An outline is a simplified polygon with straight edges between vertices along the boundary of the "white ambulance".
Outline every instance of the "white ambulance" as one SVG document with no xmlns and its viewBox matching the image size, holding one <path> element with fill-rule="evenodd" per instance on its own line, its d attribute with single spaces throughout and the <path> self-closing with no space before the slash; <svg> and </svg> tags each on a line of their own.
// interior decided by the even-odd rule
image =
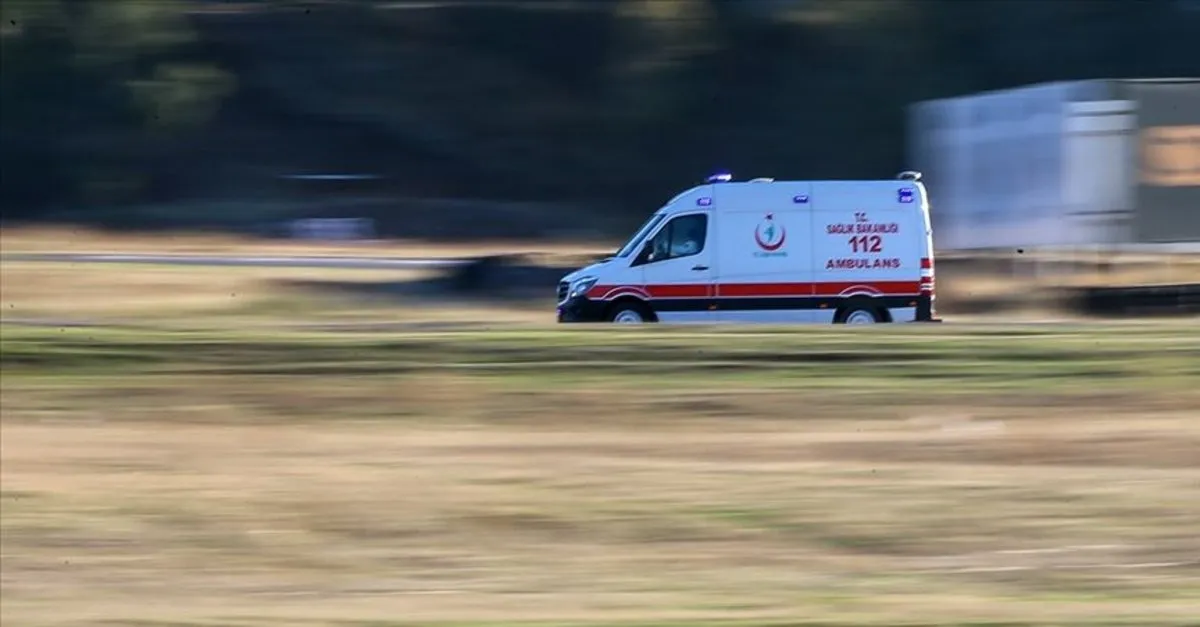
<svg viewBox="0 0 1200 627">
<path fill-rule="evenodd" d="M 927 193 L 917 172 L 903 172 L 894 180 L 854 181 L 779 181 L 764 179 L 736 182 L 727 173 L 710 177 L 704 184 L 681 193 L 657 211 L 614 256 L 566 275 L 557 287 L 557 318 L 559 322 L 738 322 L 862 324 L 935 320 L 932 241 Z"/>
</svg>

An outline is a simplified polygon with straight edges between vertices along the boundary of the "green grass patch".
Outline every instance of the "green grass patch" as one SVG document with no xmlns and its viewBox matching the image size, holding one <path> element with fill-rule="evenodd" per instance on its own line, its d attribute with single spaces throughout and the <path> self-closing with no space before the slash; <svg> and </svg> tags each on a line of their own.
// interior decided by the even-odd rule
<svg viewBox="0 0 1200 627">
<path fill-rule="evenodd" d="M 1041 328 L 833 329 L 684 330 L 663 328 L 628 330 L 566 328 L 452 332 L 352 333 L 133 330 L 94 328 L 4 328 L 0 365 L 9 376 L 46 376 L 123 374 L 352 376 L 445 373 L 497 379 L 519 387 L 605 380 L 637 386 L 695 387 L 724 384 L 758 387 L 795 386 L 868 391 L 881 388 L 963 391 L 1014 388 L 1050 392 L 1086 387 L 1156 389 L 1185 388 L 1200 380 L 1200 334 L 1187 332 L 1182 326 L 1158 325 L 1145 328 L 1122 326 L 1058 326 Z"/>
</svg>

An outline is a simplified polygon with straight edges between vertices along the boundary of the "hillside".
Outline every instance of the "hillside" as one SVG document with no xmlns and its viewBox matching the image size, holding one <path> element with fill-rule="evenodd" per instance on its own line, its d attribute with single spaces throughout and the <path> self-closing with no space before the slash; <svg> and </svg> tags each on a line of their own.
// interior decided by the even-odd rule
<svg viewBox="0 0 1200 627">
<path fill-rule="evenodd" d="M 247 224 L 294 215 L 372 213 L 390 230 L 405 225 L 410 235 L 447 220 L 443 204 L 424 212 L 402 199 L 457 199 L 456 232 L 521 229 L 528 216 L 557 230 L 627 228 L 677 190 L 722 167 L 743 176 L 844 177 L 889 176 L 904 167 L 904 107 L 916 100 L 1047 80 L 1185 74 L 1200 53 L 1200 39 L 1190 36 L 1200 16 L 1172 4 L 1076 0 L 1021 2 L 946 3 L 910 0 L 728 2 L 720 0 L 623 0 L 608 2 L 183 2 L 91 1 L 70 5 L 50 0 L 15 0 L 5 5 L 3 118 L 6 220 L 61 216 L 129 225 L 165 222 Z M 368 186 L 300 185 L 279 180 L 283 174 L 370 173 L 382 177 Z M 498 199 L 522 204 L 518 212 L 491 208 Z"/>
</svg>

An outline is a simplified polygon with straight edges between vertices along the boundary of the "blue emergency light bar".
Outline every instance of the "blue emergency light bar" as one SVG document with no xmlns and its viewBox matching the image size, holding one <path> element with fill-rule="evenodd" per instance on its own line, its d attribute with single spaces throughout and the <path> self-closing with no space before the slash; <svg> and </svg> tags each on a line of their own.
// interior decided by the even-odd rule
<svg viewBox="0 0 1200 627">
<path fill-rule="evenodd" d="M 705 181 L 706 183 L 729 182 L 732 180 L 732 174 L 727 172 L 719 172 L 721 173 L 714 174 L 706 178 Z"/>
</svg>

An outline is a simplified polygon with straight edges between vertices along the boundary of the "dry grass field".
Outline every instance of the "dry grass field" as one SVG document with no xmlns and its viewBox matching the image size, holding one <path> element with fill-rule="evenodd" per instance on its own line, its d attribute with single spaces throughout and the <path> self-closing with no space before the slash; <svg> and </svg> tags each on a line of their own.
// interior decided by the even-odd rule
<svg viewBox="0 0 1200 627">
<path fill-rule="evenodd" d="M 66 227 L 0 229 L 0 254 L 13 255 L 34 253 L 111 254 L 322 256 L 455 258 L 510 254 L 561 267 L 574 267 L 616 249 L 621 242 L 581 242 L 509 241 L 458 243 L 394 240 L 358 242 L 321 242 L 241 237 L 196 233 L 125 234 Z M 939 254 L 938 285 L 940 307 L 945 313 L 976 316 L 994 311 L 1008 318 L 1063 317 L 1061 297 L 1063 287 L 1168 283 L 1200 283 L 1200 254 L 1122 254 L 1107 269 L 1086 266 L 1099 260 L 1095 254 L 1084 253 L 1016 252 L 965 257 L 961 254 Z M 217 272 L 188 272 L 174 276 L 187 281 L 198 281 L 224 289 L 228 280 L 244 286 L 249 279 L 261 285 L 265 280 L 310 279 L 315 275 L 354 281 L 378 280 L 383 275 L 396 282 L 416 277 L 412 272 L 370 273 L 323 272 L 310 269 L 253 269 L 242 271 L 225 268 Z M 55 281 L 81 282 L 73 275 L 111 273 L 111 268 L 74 265 L 66 272 L 61 265 Z M 476 309 L 457 302 L 442 313 L 460 320 L 465 306 L 467 317 L 482 317 Z M 142 313 L 144 302 L 127 301 L 117 307 L 131 306 Z M 161 267 L 153 281 L 162 281 L 171 269 Z M 1081 265 L 1067 271 L 1062 267 L 1063 262 L 1074 262 Z M 28 276 L 28 264 L 19 266 L 23 276 Z M 1033 258 L 1043 263 L 1037 267 L 1027 264 Z M 536 304 L 547 312 L 552 303 Z M 344 307 L 336 315 L 346 315 Z M 42 289 L 55 290 L 51 284 Z"/>
<path fill-rule="evenodd" d="M 456 244 L 398 240 L 378 240 L 354 242 L 330 242 L 242 237 L 219 234 L 200 234 L 189 232 L 146 234 L 109 232 L 69 227 L 25 227 L 0 230 L 0 251 L 6 254 L 31 253 L 77 253 L 235 254 L 276 255 L 296 254 L 309 256 L 346 255 L 370 257 L 403 256 L 418 256 L 434 258 L 497 254 L 536 253 L 575 255 L 607 253 L 619 247 L 620 242 L 606 242 L 561 244 L 536 241 L 477 242 Z"/>
<path fill-rule="evenodd" d="M 0 619 L 3 625 L 269 626 L 672 627 L 1112 625 L 1151 627 L 1195 625 L 1200 614 L 1200 338 L 1196 320 L 1099 324 L 956 324 L 862 329 L 548 328 L 549 303 L 472 301 L 394 289 L 374 296 L 296 288 L 294 279 L 391 283 L 413 276 L 387 272 L 4 263 L 0 268 Z"/>
<path fill-rule="evenodd" d="M 554 320 L 553 285 L 545 290 L 545 298 L 516 300 L 475 298 L 448 294 L 443 290 L 421 288 L 421 281 L 436 280 L 437 271 L 407 270 L 354 270 L 309 268 L 160 266 L 26 262 L 0 263 L 0 320 L 10 322 L 56 322 L 66 326 L 82 323 L 182 327 L 269 328 L 375 323 L 414 326 L 438 325 L 544 323 Z M 328 285 L 324 290 L 309 286 Z"/>
<path fill-rule="evenodd" d="M 897 625 L 1184 625 L 1198 616 L 1200 487 L 1200 342 L 1174 327 L 1080 330 L 1055 326 L 1042 329 L 940 329 L 913 333 L 524 331 L 362 334 L 145 331 L 6 327 L 2 355 L 3 622 L 7 625 L 407 625 L 450 621 L 459 625 Z"/>
</svg>

